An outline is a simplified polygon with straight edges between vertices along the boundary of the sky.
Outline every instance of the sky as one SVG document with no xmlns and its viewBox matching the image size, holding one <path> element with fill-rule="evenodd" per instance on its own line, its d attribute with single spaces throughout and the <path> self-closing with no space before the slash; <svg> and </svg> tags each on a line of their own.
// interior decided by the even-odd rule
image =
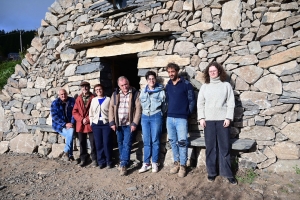
<svg viewBox="0 0 300 200">
<path fill-rule="evenodd" d="M 0 30 L 4 30 L 5 32 L 9 32 L 13 30 L 37 30 L 41 25 L 41 20 L 45 18 L 46 11 L 48 13 L 48 8 L 53 4 L 55 0 L 0 0 Z"/>
</svg>

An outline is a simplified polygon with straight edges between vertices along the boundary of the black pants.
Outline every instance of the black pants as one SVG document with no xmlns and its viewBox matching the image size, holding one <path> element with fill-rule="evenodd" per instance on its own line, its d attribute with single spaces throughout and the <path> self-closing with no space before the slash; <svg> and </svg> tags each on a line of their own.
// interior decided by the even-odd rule
<svg viewBox="0 0 300 200">
<path fill-rule="evenodd" d="M 218 175 L 217 168 L 217 163 L 219 163 L 219 173 L 220 175 L 228 178 L 232 178 L 233 176 L 231 169 L 230 154 L 231 145 L 230 142 L 230 136 L 229 127 L 224 128 L 223 124 L 224 122 L 223 120 L 221 121 L 206 121 L 206 126 L 204 130 L 205 137 L 206 151 L 206 165 L 207 171 L 209 176 L 216 176 Z M 220 162 L 217 162 L 217 158 L 218 160 Z"/>
<path fill-rule="evenodd" d="M 87 151 L 87 134 L 89 137 L 90 144 L 91 150 L 91 158 L 92 160 L 96 160 L 96 151 L 95 147 L 94 136 L 92 132 L 90 133 L 80 133 L 79 131 L 78 135 L 80 146 L 80 157 L 81 161 L 87 162 L 89 155 Z"/>
<path fill-rule="evenodd" d="M 104 124 L 103 125 L 103 121 L 98 121 L 98 123 L 96 124 L 92 123 L 92 128 L 94 136 L 97 154 L 97 159 L 98 165 L 111 165 L 112 163 L 111 156 L 112 158 L 112 144 L 111 133 L 111 129 L 108 123 Z"/>
</svg>

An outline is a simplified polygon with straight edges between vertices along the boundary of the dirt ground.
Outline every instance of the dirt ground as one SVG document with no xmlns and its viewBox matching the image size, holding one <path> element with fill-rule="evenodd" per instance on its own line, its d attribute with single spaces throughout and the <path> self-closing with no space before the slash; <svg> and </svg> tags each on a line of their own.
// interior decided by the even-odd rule
<svg viewBox="0 0 300 200">
<path fill-rule="evenodd" d="M 178 178 L 177 175 L 169 175 L 169 167 L 161 167 L 158 173 L 147 172 L 140 174 L 138 173 L 139 165 L 133 164 L 130 169 L 128 176 L 123 177 L 119 176 L 117 167 L 110 169 L 104 169 L 94 168 L 89 165 L 85 167 L 81 168 L 74 162 L 66 162 L 59 159 L 51 159 L 35 154 L 30 155 L 26 154 L 7 153 L 0 156 L 0 199 L 194 199 L 206 199 L 223 200 L 233 199 L 237 200 L 241 199 L 245 200 L 274 199 L 281 199 L 296 200 L 300 199 L 300 175 L 295 173 L 274 174 L 260 171 L 256 172 L 258 176 L 252 184 L 239 182 L 239 185 L 230 185 L 223 177 L 217 177 L 214 183 L 210 183 L 206 181 L 206 176 L 205 169 L 189 168 L 186 178 Z M 241 171 L 236 174 L 242 178 L 243 174 Z"/>
</svg>

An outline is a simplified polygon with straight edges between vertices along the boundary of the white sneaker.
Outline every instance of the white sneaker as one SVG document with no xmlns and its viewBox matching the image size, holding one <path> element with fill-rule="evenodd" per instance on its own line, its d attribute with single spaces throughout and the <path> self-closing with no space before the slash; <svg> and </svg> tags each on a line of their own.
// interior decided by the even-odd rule
<svg viewBox="0 0 300 200">
<path fill-rule="evenodd" d="M 139 171 L 139 173 L 142 173 L 147 171 L 151 169 L 151 165 L 147 163 L 143 163 L 143 166 L 142 167 Z"/>
<path fill-rule="evenodd" d="M 152 163 L 152 171 L 153 173 L 157 173 L 158 171 L 158 164 L 156 163 Z"/>
</svg>

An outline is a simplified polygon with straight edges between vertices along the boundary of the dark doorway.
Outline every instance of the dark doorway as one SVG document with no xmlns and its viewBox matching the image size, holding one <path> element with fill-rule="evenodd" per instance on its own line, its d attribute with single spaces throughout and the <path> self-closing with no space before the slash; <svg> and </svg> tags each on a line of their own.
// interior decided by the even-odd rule
<svg viewBox="0 0 300 200">
<path fill-rule="evenodd" d="M 129 54 L 127 55 L 123 55 L 111 57 L 100 58 L 101 62 L 102 63 L 106 63 L 105 65 L 106 70 L 105 71 L 109 70 L 111 73 L 111 84 L 112 84 L 108 91 L 112 91 L 108 94 L 106 95 L 111 95 L 113 90 L 118 87 L 117 83 L 117 79 L 121 76 L 123 76 L 127 77 L 130 83 L 130 85 L 138 90 L 140 89 L 140 83 L 139 85 L 140 77 L 138 77 L 138 71 L 137 67 L 138 59 L 136 54 Z"/>
</svg>

